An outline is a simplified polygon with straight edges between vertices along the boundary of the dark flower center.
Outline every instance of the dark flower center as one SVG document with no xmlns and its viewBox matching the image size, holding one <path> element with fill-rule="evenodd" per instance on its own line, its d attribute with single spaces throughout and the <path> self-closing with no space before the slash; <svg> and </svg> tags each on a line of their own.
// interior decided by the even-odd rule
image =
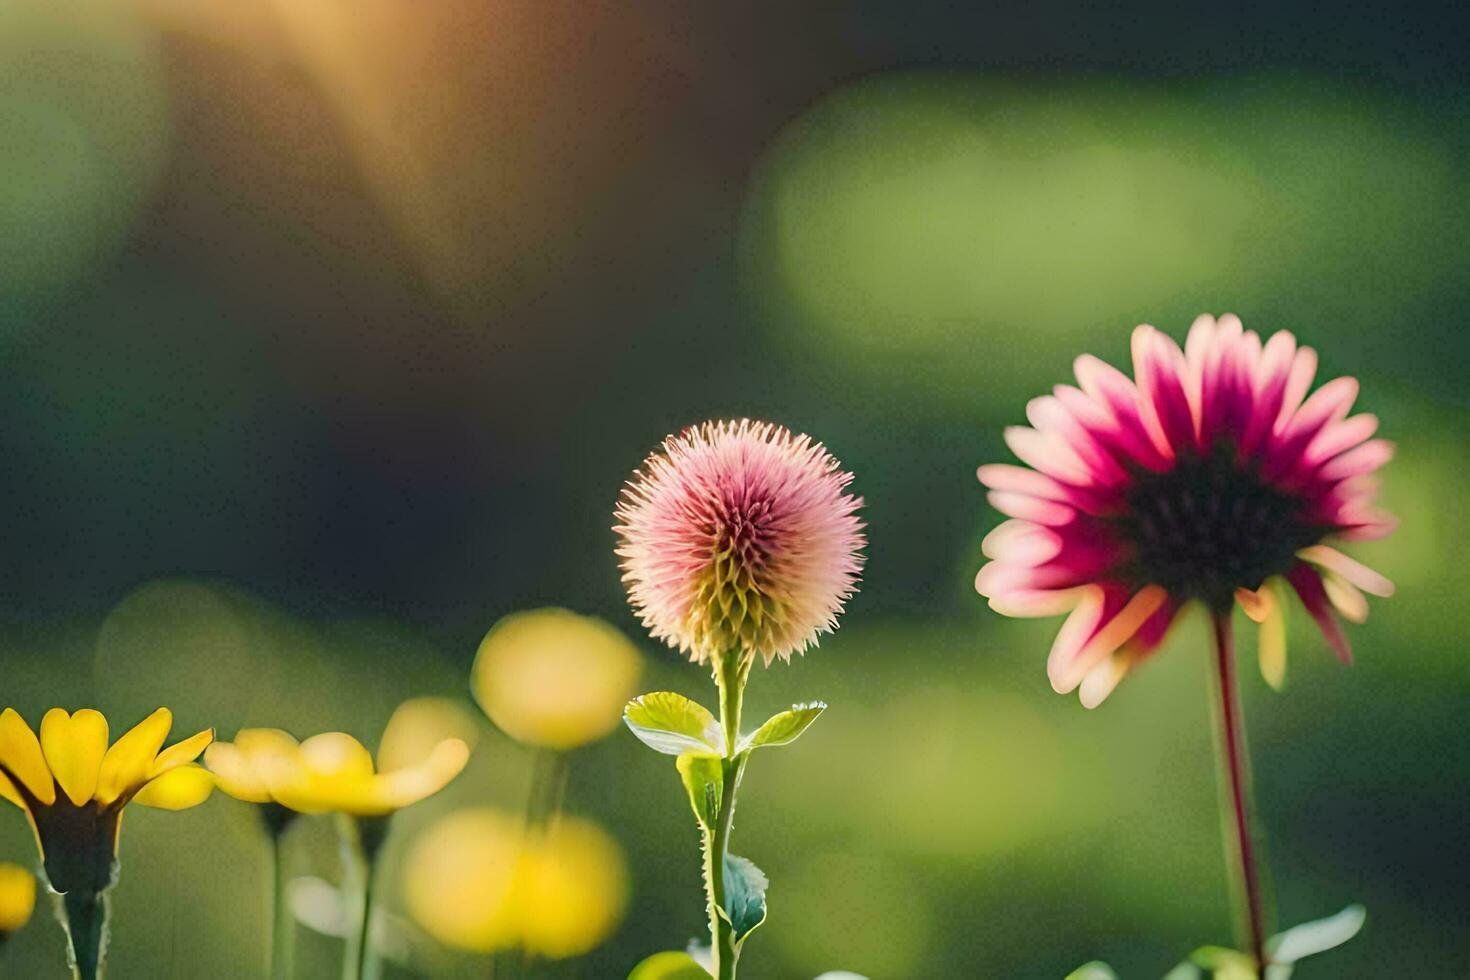
<svg viewBox="0 0 1470 980">
<path fill-rule="evenodd" d="M 1229 608 L 1236 588 L 1258 588 L 1267 577 L 1286 572 L 1295 562 L 1295 552 L 1320 540 L 1325 530 L 1306 521 L 1301 498 L 1268 484 L 1251 464 L 1238 462 L 1233 446 L 1220 441 L 1208 455 L 1181 455 L 1173 468 L 1163 473 L 1140 472 L 1126 495 L 1126 508 L 1114 523 L 1135 549 L 1127 573 L 1139 584 L 1158 584 L 1181 599 L 1201 599 L 1216 608 Z"/>
</svg>

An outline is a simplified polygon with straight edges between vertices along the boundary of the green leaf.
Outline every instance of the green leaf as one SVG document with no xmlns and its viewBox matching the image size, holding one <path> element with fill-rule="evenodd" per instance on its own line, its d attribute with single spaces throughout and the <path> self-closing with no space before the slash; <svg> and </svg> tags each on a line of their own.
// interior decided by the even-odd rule
<svg viewBox="0 0 1470 980">
<path fill-rule="evenodd" d="M 738 751 L 747 751 L 759 747 L 784 745 L 796 740 L 828 706 L 820 701 L 807 704 L 798 704 L 771 717 L 754 732 L 741 740 Z"/>
<path fill-rule="evenodd" d="M 735 940 L 737 944 L 764 922 L 767 912 L 765 896 L 769 882 L 763 872 L 749 860 L 732 854 L 726 854 L 724 862 L 725 905 L 723 912 L 733 928 Z"/>
<path fill-rule="evenodd" d="M 653 692 L 633 699 L 625 706 L 624 719 L 631 731 L 648 746 L 662 753 L 677 756 L 689 752 L 723 753 L 723 733 L 719 722 L 706 708 L 683 696 L 672 692 Z"/>
<path fill-rule="evenodd" d="M 1100 961 L 1092 961 L 1085 964 L 1068 974 L 1066 980 L 1118 980 L 1117 974 L 1107 964 Z"/>
<path fill-rule="evenodd" d="M 1216 946 L 1204 946 L 1190 954 L 1190 961 L 1207 971 L 1216 980 L 1259 980 L 1254 960 L 1249 956 L 1237 950 Z"/>
<path fill-rule="evenodd" d="M 1200 968 L 1189 960 L 1177 965 L 1163 976 L 1162 980 L 1200 980 L 1203 974 Z"/>
<path fill-rule="evenodd" d="M 711 831 L 717 821 L 722 799 L 723 783 L 723 757 L 702 752 L 688 752 L 678 757 L 676 764 L 689 797 L 695 816 L 706 831 Z"/>
<path fill-rule="evenodd" d="M 628 976 L 628 980 L 709 980 L 711 974 L 685 952 L 665 951 L 651 955 L 635 966 Z"/>
<path fill-rule="evenodd" d="M 1267 945 L 1269 957 L 1276 963 L 1293 964 L 1306 957 L 1326 951 L 1341 945 L 1351 939 L 1361 930 L 1366 918 L 1366 911 L 1362 905 L 1355 904 L 1347 907 L 1335 915 L 1295 926 L 1272 938 Z"/>
</svg>

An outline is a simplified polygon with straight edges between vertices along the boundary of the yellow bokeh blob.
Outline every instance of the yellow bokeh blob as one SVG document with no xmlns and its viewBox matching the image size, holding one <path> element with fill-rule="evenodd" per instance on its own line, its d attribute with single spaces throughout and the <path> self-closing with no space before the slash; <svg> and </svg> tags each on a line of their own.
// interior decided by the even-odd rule
<svg viewBox="0 0 1470 980">
<path fill-rule="evenodd" d="M 625 860 L 618 844 L 600 827 L 582 818 L 562 816 L 543 832 L 523 834 L 521 821 L 492 808 L 468 808 L 451 814 L 432 825 L 414 843 L 405 862 L 404 894 L 410 915 L 434 938 L 451 947 L 483 953 L 519 946 L 536 955 L 552 959 L 583 955 L 605 940 L 621 921 L 627 904 L 628 880 Z"/>
<path fill-rule="evenodd" d="M 482 640 L 472 669 L 471 684 L 473 695 L 492 721 L 510 736 L 528 744 L 558 750 L 572 749 L 605 736 L 619 724 L 624 704 L 634 695 L 642 665 L 638 650 L 619 630 L 604 621 L 562 609 L 550 608 L 512 614 L 499 621 Z"/>
<path fill-rule="evenodd" d="M 34 909 L 37 885 L 35 876 L 30 870 L 17 864 L 5 862 L 0 864 L 0 934 L 8 934 L 17 931 L 29 921 Z"/>
<path fill-rule="evenodd" d="M 621 849 L 611 837 L 594 823 L 564 816 L 524 854 L 517 890 L 522 906 L 521 937 L 525 949 L 552 960 L 585 954 L 605 940 L 621 920 L 625 909 L 628 889 L 626 868 Z"/>
<path fill-rule="evenodd" d="M 457 811 L 436 822 L 416 840 L 405 862 L 404 896 L 411 916 L 435 939 L 454 948 L 486 953 L 516 945 L 517 938 L 512 889 L 520 847 L 519 823 L 512 818 L 491 808 L 476 808 Z"/>
</svg>

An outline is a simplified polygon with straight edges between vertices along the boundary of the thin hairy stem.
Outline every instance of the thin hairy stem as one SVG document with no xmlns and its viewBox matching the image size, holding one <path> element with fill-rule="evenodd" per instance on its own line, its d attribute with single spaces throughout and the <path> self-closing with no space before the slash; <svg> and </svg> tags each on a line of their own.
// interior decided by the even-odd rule
<svg viewBox="0 0 1470 980">
<path fill-rule="evenodd" d="M 751 665 L 751 660 L 732 654 L 719 659 L 714 670 L 720 698 L 720 717 L 725 739 L 725 757 L 722 762 L 722 790 L 720 807 L 714 827 L 705 840 L 705 877 L 707 884 L 714 973 L 715 980 L 735 980 L 738 955 L 733 927 L 722 911 L 726 904 L 725 862 L 732 828 L 737 793 L 745 762 L 735 758 L 738 739 L 744 687 Z"/>
<path fill-rule="evenodd" d="M 1255 855 L 1250 800 L 1249 776 L 1244 727 L 1236 680 L 1232 628 L 1229 610 L 1214 614 L 1214 632 L 1217 674 L 1217 717 L 1223 780 L 1228 786 L 1228 802 L 1223 786 L 1221 796 L 1222 818 L 1227 841 L 1234 837 L 1234 847 L 1227 846 L 1236 893 L 1241 906 L 1238 916 L 1249 952 L 1262 972 L 1266 965 L 1263 893 Z"/>
</svg>

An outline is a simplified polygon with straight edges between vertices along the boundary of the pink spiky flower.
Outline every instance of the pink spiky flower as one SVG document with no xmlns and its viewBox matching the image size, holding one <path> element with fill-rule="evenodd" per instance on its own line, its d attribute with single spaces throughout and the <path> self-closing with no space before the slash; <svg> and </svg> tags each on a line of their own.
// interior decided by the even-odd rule
<svg viewBox="0 0 1470 980">
<path fill-rule="evenodd" d="M 615 512 L 621 564 L 631 604 L 653 636 L 669 643 L 699 663 L 733 653 L 741 658 L 786 659 L 816 643 L 820 634 L 834 630 L 845 601 L 854 593 L 862 566 L 863 522 L 855 515 L 863 500 L 846 492 L 852 478 L 821 444 L 774 424 L 742 420 L 707 422 L 666 440 L 626 485 Z"/>
<path fill-rule="evenodd" d="M 1219 616 L 1238 602 L 1262 627 L 1262 669 L 1278 685 L 1285 665 L 1281 579 L 1290 584 L 1341 660 L 1350 662 L 1350 647 L 1334 614 L 1359 623 L 1368 614 L 1364 592 L 1387 597 L 1392 583 L 1324 542 L 1378 538 L 1393 530 L 1395 519 L 1374 507 L 1375 471 L 1392 456 L 1392 444 L 1373 437 L 1378 420 L 1370 414 L 1348 415 L 1359 388 L 1354 378 L 1335 378 L 1307 397 L 1316 368 L 1316 353 L 1282 330 L 1265 342 L 1231 315 L 1196 319 L 1183 349 L 1151 326 L 1139 326 L 1131 339 L 1136 381 L 1092 356 L 1080 356 L 1074 366 L 1079 386 L 1061 385 L 1026 406 L 1031 427 L 1011 427 L 1005 434 L 1007 444 L 1028 467 L 989 464 L 978 471 L 993 506 L 1009 517 L 986 538 L 981 550 L 992 560 L 980 570 L 975 586 L 995 610 L 1010 616 L 1049 616 L 1071 611 L 1051 650 L 1047 671 L 1057 692 L 1078 689 L 1088 708 L 1101 702 L 1129 670 L 1157 648 L 1185 602 L 1199 599 Z"/>
</svg>

